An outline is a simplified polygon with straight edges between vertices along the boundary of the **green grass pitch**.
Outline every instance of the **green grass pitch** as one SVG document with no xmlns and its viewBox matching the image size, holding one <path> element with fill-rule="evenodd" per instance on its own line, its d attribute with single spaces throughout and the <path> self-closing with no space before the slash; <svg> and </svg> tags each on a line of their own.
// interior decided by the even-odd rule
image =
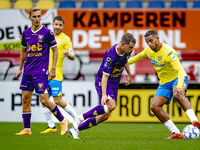
<svg viewBox="0 0 200 150">
<path fill-rule="evenodd" d="M 0 123 L 0 150 L 38 150 L 42 149 L 49 150 L 132 150 L 130 149 L 139 150 L 183 150 L 200 149 L 200 138 L 196 140 L 187 140 L 183 139 L 169 140 L 163 139 L 170 135 L 170 132 L 166 129 L 164 125 L 160 123 L 102 123 L 97 126 L 87 130 L 81 131 L 79 135 L 80 135 L 81 140 L 73 139 L 69 133 L 64 136 L 60 136 L 60 125 L 56 124 L 59 132 L 52 134 L 40 134 L 41 131 L 46 128 L 47 124 L 45 123 L 31 123 L 32 134 L 34 135 L 28 136 L 15 136 L 14 134 L 19 131 L 23 129 L 23 123 Z M 176 124 L 181 131 L 187 124 Z M 71 123 L 68 128 L 72 127 Z"/>
</svg>

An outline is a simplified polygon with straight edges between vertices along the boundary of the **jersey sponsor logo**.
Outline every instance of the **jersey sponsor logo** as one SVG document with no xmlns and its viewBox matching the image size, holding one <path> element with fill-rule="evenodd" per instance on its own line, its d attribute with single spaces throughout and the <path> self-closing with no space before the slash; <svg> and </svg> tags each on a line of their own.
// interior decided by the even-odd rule
<svg viewBox="0 0 200 150">
<path fill-rule="evenodd" d="M 178 58 L 173 54 L 172 53 L 171 58 L 172 60 L 176 60 Z"/>
<path fill-rule="evenodd" d="M 59 90 L 59 87 L 53 87 L 52 90 Z"/>
<path fill-rule="evenodd" d="M 42 50 L 42 44 L 41 46 L 38 42 L 37 44 L 37 45 L 32 44 L 34 45 L 29 45 L 27 41 L 28 51 L 37 51 L 35 50 L 40 51 Z"/>
<path fill-rule="evenodd" d="M 165 66 L 165 64 L 160 64 L 155 60 L 149 59 L 152 64 L 154 65 L 161 66 Z"/>
<path fill-rule="evenodd" d="M 34 56 L 38 57 L 42 56 L 42 53 L 32 52 L 34 53 L 30 53 L 29 52 L 28 57 L 34 57 Z"/>
<path fill-rule="evenodd" d="M 121 72 L 116 74 L 111 74 L 110 77 L 115 77 L 113 78 L 121 76 L 123 74 Z"/>
<path fill-rule="evenodd" d="M 118 69 L 115 67 L 114 66 L 113 73 L 118 72 L 122 72 L 124 68 L 125 67 L 121 67 L 121 69 Z"/>
</svg>

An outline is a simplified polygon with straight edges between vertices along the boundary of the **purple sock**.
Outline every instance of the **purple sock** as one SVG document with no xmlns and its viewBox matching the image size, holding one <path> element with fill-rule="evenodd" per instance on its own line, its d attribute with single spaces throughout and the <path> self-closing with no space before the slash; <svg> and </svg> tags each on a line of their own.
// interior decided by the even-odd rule
<svg viewBox="0 0 200 150">
<path fill-rule="evenodd" d="M 60 122 L 63 121 L 64 117 L 61 113 L 57 106 L 57 104 L 54 109 L 51 111 L 53 114 Z"/>
<path fill-rule="evenodd" d="M 104 108 L 101 104 L 97 106 L 87 112 L 83 114 L 84 119 L 85 119 L 96 116 L 100 115 L 105 113 Z"/>
<path fill-rule="evenodd" d="M 22 116 L 23 120 L 24 128 L 30 128 L 30 122 L 31 116 L 31 112 L 25 112 L 27 113 L 23 113 Z"/>
<path fill-rule="evenodd" d="M 78 130 L 79 128 L 79 131 L 87 129 L 92 127 L 98 125 L 97 120 L 96 122 L 96 117 L 93 117 L 86 120 L 86 121 L 79 125 Z"/>
</svg>

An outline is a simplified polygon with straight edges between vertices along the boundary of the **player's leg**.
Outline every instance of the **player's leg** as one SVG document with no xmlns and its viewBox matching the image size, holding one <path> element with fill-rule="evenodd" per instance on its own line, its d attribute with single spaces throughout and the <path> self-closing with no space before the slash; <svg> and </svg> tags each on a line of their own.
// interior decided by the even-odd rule
<svg viewBox="0 0 200 150">
<path fill-rule="evenodd" d="M 54 98 L 54 102 L 61 107 L 70 115 L 74 118 L 78 115 L 76 113 L 73 109 L 70 105 L 70 104 L 63 100 L 62 97 L 62 81 L 52 80 L 49 81 L 49 86 L 51 93 L 50 93 L 53 97 Z"/>
<path fill-rule="evenodd" d="M 68 114 L 74 118 L 78 115 L 77 114 L 71 106 L 71 105 L 62 99 L 62 96 L 58 96 L 54 97 L 54 102 L 65 110 Z"/>
<path fill-rule="evenodd" d="M 53 120 L 52 113 L 47 107 L 43 106 L 43 112 L 48 124 L 48 127 L 43 131 L 39 133 L 57 133 L 57 129 Z"/>
<path fill-rule="evenodd" d="M 45 75 L 35 75 L 34 78 L 34 84 L 36 93 L 40 94 L 39 95 L 40 103 L 41 101 L 42 105 L 46 106 L 60 122 L 61 128 L 61 135 L 65 135 L 67 131 L 66 128 L 67 130 L 67 125 L 68 119 L 64 118 L 64 117 L 61 113 L 56 104 L 52 102 L 49 100 L 48 89 L 49 89 L 48 82 L 48 75 L 44 74 Z"/>
<path fill-rule="evenodd" d="M 73 123 L 73 127 L 69 130 L 70 133 L 74 139 L 79 139 L 79 131 L 87 129 L 95 126 L 104 121 L 108 119 L 111 112 L 108 111 L 106 114 L 101 104 L 97 106 L 85 113 L 80 115 L 74 119 Z M 116 107 L 115 100 L 111 99 L 107 101 L 107 105 L 109 106 L 114 105 L 108 110 L 112 111 L 114 107 L 115 108 Z M 99 113 L 103 112 L 102 113 L 102 114 Z M 110 109 L 112 108 L 112 110 Z M 114 104 L 113 103 L 114 101 Z"/>
<path fill-rule="evenodd" d="M 83 114 L 80 115 L 74 119 L 73 126 L 76 130 L 77 129 L 81 122 L 82 122 L 88 118 L 94 117 L 99 115 L 111 112 L 115 109 L 116 105 L 116 104 L 115 100 L 116 102 L 117 93 L 118 89 L 114 90 L 111 88 L 107 87 L 107 91 L 108 99 L 107 103 L 103 106 L 100 104 L 95 107 L 87 112 Z M 98 94 L 100 100 L 102 96 L 102 91 L 101 87 L 97 86 L 96 87 L 97 92 Z"/>
<path fill-rule="evenodd" d="M 79 131 L 85 130 L 95 126 L 104 121 L 108 119 L 110 115 L 111 111 L 110 113 L 103 114 L 98 116 L 89 118 L 81 124 L 79 125 L 77 129 L 71 128 L 69 131 L 73 138 L 75 139 L 79 139 Z"/>
<path fill-rule="evenodd" d="M 43 105 L 43 112 L 48 124 L 48 127 L 43 131 L 40 133 L 56 133 L 57 131 L 55 124 L 53 120 L 52 112 L 46 107 Z M 54 80 L 49 80 L 48 82 L 49 88 L 49 92 L 48 90 L 49 96 L 49 98 L 52 94 L 52 89 L 51 82 Z"/>
<path fill-rule="evenodd" d="M 21 132 L 14 134 L 17 135 L 32 135 L 31 130 L 31 126 L 30 122 L 31 118 L 31 108 L 30 103 L 32 95 L 34 89 L 33 80 L 31 75 L 27 75 L 23 74 L 22 80 L 21 83 L 20 88 L 22 91 L 22 108 L 23 106 L 22 110 L 23 110 L 22 116 L 23 120 L 24 128 Z"/>
<path fill-rule="evenodd" d="M 24 131 L 23 129 L 21 132 L 14 134 L 17 135 L 29 135 L 33 134 L 31 132 L 31 126 L 30 122 L 31 116 L 31 108 L 30 103 L 33 91 L 22 91 L 22 101 L 23 111 L 22 115 L 24 127 Z"/>
<path fill-rule="evenodd" d="M 186 113 L 192 124 L 200 129 L 200 123 L 197 118 L 195 114 L 193 109 L 192 108 L 191 104 L 185 97 L 185 95 L 184 97 L 180 98 L 177 94 L 176 91 L 177 93 L 177 88 L 178 80 L 176 80 L 178 79 L 174 80 L 173 85 L 173 95 L 175 99 L 180 105 Z M 189 78 L 185 77 L 182 89 L 183 89 L 184 93 L 184 95 L 186 94 L 186 88 L 188 85 L 188 79 Z"/>
<path fill-rule="evenodd" d="M 170 104 L 171 100 L 173 96 L 172 89 L 170 89 L 172 82 L 171 84 L 170 82 L 163 85 L 159 85 L 159 86 L 155 94 L 151 105 L 151 109 L 160 121 L 169 129 L 172 134 L 168 139 L 170 139 L 179 138 L 179 139 L 183 138 L 183 137 L 180 131 L 172 121 L 167 113 L 162 107 L 165 104 Z"/>
<path fill-rule="evenodd" d="M 58 108 L 57 105 L 49 100 L 49 97 L 47 93 L 42 93 L 44 94 L 39 94 L 40 102 L 41 100 L 42 105 L 46 106 L 59 121 L 61 126 L 61 135 L 65 135 L 68 130 L 68 129 L 67 125 L 69 121 L 67 120 L 69 119 L 64 118 L 64 117 Z"/>
</svg>

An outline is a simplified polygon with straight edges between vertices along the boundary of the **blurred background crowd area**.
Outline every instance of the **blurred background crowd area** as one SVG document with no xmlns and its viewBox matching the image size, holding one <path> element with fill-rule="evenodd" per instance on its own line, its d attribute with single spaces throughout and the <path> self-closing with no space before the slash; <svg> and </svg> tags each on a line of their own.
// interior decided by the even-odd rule
<svg viewBox="0 0 200 150">
<path fill-rule="evenodd" d="M 166 9 L 175 9 L 179 8 L 186 9 L 200 9 L 200 0 L 0 0 L 0 8 L 3 9 L 9 8 L 22 9 L 28 9 L 32 7 L 38 7 L 42 9 L 54 9 L 52 8 L 61 9 L 91 9 L 89 8 L 96 9 L 110 9 L 114 8 L 123 9 L 129 8 L 127 9 L 153 9 L 157 8 Z"/>
</svg>

